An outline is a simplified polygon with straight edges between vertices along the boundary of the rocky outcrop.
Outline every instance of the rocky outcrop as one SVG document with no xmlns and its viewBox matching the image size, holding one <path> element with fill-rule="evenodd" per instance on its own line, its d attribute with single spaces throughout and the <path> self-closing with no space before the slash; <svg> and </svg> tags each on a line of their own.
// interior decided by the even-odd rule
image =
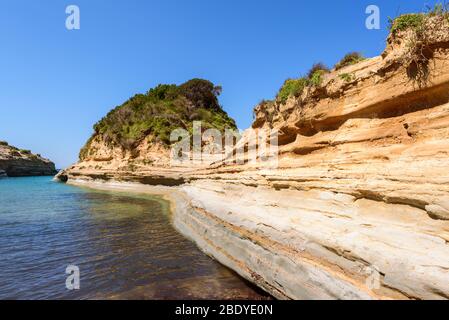
<svg viewBox="0 0 449 320">
<path fill-rule="evenodd" d="M 235 123 L 219 105 L 218 98 L 221 92 L 221 87 L 203 79 L 192 79 L 180 85 L 173 85 L 161 84 L 151 89 L 145 94 L 138 94 L 131 98 L 121 105 L 112 110 L 93 127 L 94 133 L 80 152 L 79 157 L 82 162 L 87 162 L 91 160 L 109 165 L 113 162 L 112 166 L 125 166 L 134 162 L 141 162 L 146 165 L 159 166 L 166 164 L 168 159 L 172 132 L 177 129 L 184 130 L 186 134 L 194 130 L 194 122 L 200 121 L 204 127 L 199 130 L 214 129 L 222 132 L 228 129 L 236 129 Z"/>
<path fill-rule="evenodd" d="M 322 85 L 306 89 L 301 96 L 291 98 L 284 104 L 269 102 L 256 107 L 253 128 L 262 131 L 275 130 L 279 132 L 279 158 L 272 166 L 253 163 L 235 164 L 224 162 L 201 168 L 183 168 L 149 165 L 142 162 L 133 163 L 132 171 L 120 161 L 120 166 L 91 159 L 74 165 L 60 175 L 70 183 L 105 182 L 118 188 L 125 188 L 162 194 L 173 201 L 174 223 L 179 230 L 197 243 L 204 251 L 277 297 L 293 299 L 449 299 L 449 44 L 448 21 L 436 16 L 429 21 L 424 51 L 427 58 L 418 62 L 408 59 L 411 34 L 409 30 L 390 36 L 384 55 L 324 75 Z M 244 135 L 239 144 L 251 144 Z M 171 186 L 160 189 L 157 185 Z"/>
<path fill-rule="evenodd" d="M 27 150 L 20 150 L 15 147 L 9 145 L 5 142 L 0 142 L 0 177 L 5 176 L 13 177 L 34 176 L 51 176 L 56 174 L 55 166 L 53 162 L 38 155 L 33 154 Z"/>
</svg>

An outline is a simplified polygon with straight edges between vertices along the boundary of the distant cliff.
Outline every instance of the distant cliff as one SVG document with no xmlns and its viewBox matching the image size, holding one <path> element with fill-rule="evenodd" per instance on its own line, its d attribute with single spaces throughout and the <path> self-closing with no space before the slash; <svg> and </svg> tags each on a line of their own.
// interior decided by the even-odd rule
<svg viewBox="0 0 449 320">
<path fill-rule="evenodd" d="M 22 150 L 10 145 L 6 142 L 0 140 L 0 177 L 10 176 L 11 177 L 34 176 L 48 176 L 56 174 L 55 164 L 47 159 L 43 158 L 39 155 L 32 154 L 30 150 Z"/>
</svg>

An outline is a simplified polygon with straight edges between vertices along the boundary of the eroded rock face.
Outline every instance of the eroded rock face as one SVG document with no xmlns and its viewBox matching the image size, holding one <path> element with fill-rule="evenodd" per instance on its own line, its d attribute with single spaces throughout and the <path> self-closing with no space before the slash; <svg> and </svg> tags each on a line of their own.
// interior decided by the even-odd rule
<svg viewBox="0 0 449 320">
<path fill-rule="evenodd" d="M 0 176 L 18 177 L 27 176 L 49 176 L 57 174 L 54 163 L 47 159 L 43 158 L 39 155 L 35 155 L 26 150 L 20 150 L 12 146 L 7 145 L 4 141 L 0 145 Z"/>
<path fill-rule="evenodd" d="M 182 194 L 183 204 L 175 208 L 175 223 L 178 229 L 192 239 L 206 252 L 279 298 L 304 299 L 449 299 L 449 33 L 445 22 L 433 25 L 433 41 L 428 48 L 432 53 L 427 65 L 430 71 L 424 82 L 413 77 L 409 65 L 404 64 L 403 53 L 407 44 L 407 33 L 389 39 L 388 47 L 383 55 L 327 74 L 321 87 L 308 90 L 301 97 L 289 99 L 285 105 L 267 104 L 256 107 L 253 127 L 260 130 L 277 129 L 280 134 L 280 155 L 277 167 L 272 168 L 249 164 L 239 165 L 221 163 L 205 168 L 171 168 L 167 166 L 140 165 L 128 171 L 123 165 L 121 170 L 92 161 L 77 164 L 65 172 L 68 179 L 146 182 L 151 185 L 164 184 L 163 177 L 181 182 L 172 189 Z"/>
</svg>

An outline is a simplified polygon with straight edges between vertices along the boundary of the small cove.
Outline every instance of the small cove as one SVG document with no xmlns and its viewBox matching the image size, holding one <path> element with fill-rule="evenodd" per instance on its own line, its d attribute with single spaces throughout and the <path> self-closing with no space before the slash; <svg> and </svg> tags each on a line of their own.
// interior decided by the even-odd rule
<svg viewBox="0 0 449 320">
<path fill-rule="evenodd" d="M 195 245 L 176 231 L 170 222 L 168 202 L 158 197 L 121 192 L 91 190 L 53 182 L 50 177 L 10 178 L 0 180 L 0 292 L 0 299 L 266 299 L 268 295 L 258 290 L 234 273 L 200 251 Z M 68 276 L 65 272 L 68 265 L 77 265 L 80 270 L 80 290 L 67 290 L 65 283 Z"/>
</svg>

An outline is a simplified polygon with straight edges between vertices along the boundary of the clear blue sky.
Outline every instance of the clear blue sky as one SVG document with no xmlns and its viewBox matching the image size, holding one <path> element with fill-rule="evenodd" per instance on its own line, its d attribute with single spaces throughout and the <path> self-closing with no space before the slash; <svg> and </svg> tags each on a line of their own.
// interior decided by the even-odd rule
<svg viewBox="0 0 449 320">
<path fill-rule="evenodd" d="M 423 10 L 426 4 L 434 1 L 412 0 L 341 0 L 337 1 L 281 0 L 123 0 L 38 0 L 0 0 L 0 139 L 22 148 L 30 149 L 55 161 L 58 167 L 64 167 L 76 161 L 79 150 L 92 132 L 92 125 L 114 107 L 137 93 L 144 92 L 159 83 L 181 83 L 193 77 L 205 78 L 223 86 L 221 103 L 242 129 L 248 127 L 252 120 L 252 109 L 262 98 L 272 98 L 286 78 L 300 76 L 315 62 L 322 61 L 331 66 L 348 51 L 360 51 L 370 57 L 381 53 L 385 45 L 388 16 Z M 370 3 L 380 6 L 382 22 L 381 30 L 366 30 L 365 25 L 365 9 Z M 69 31 L 65 28 L 65 7 L 71 4 L 79 5 L 81 13 L 81 30 Z"/>
</svg>

